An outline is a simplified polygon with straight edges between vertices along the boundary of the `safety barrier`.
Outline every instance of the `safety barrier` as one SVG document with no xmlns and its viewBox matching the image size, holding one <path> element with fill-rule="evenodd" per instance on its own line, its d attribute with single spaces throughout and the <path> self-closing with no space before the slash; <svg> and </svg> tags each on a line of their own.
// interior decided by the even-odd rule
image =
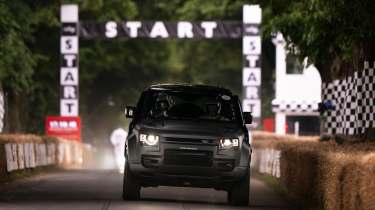
<svg viewBox="0 0 375 210">
<path fill-rule="evenodd" d="M 252 169 L 262 174 L 273 176 L 278 186 L 292 202 L 300 206 L 319 209 L 336 210 L 346 209 L 350 210 L 365 209 L 375 209 L 375 199 L 374 201 L 375 183 L 373 177 L 375 173 L 375 142 L 350 142 L 340 145 L 333 141 L 323 142 L 319 142 L 317 138 L 300 138 L 292 136 L 279 136 L 267 133 L 255 133 L 253 143 Z"/>
<path fill-rule="evenodd" d="M 0 135 L 0 177 L 8 176 L 12 172 L 20 171 L 37 168 L 45 166 L 54 166 L 64 168 L 81 168 L 83 165 L 83 160 L 84 156 L 89 156 L 86 154 L 88 147 L 78 142 L 65 140 L 58 138 L 42 137 L 34 135 Z"/>
</svg>

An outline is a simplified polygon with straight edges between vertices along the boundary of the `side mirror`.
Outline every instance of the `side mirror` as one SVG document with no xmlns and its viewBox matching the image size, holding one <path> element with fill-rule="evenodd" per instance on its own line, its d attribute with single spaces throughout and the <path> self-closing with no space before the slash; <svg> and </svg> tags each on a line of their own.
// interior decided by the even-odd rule
<svg viewBox="0 0 375 210">
<path fill-rule="evenodd" d="M 125 113 L 126 118 L 134 118 L 135 115 L 136 107 L 132 106 L 126 106 Z"/>
<path fill-rule="evenodd" d="M 244 118 L 245 124 L 252 124 L 253 117 L 252 116 L 251 112 L 243 112 L 243 116 Z"/>
</svg>

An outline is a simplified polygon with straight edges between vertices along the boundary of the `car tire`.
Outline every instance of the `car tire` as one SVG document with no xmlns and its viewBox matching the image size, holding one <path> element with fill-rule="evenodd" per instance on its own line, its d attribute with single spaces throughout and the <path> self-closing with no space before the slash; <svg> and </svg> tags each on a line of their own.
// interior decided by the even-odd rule
<svg viewBox="0 0 375 210">
<path fill-rule="evenodd" d="M 238 206 L 247 206 L 249 205 L 249 201 L 250 181 L 250 174 L 249 169 L 246 173 L 246 174 L 241 181 L 236 183 L 228 192 L 227 196 L 229 204 L 231 205 Z"/>
<path fill-rule="evenodd" d="M 129 165 L 126 163 L 127 161 L 125 163 L 123 181 L 123 192 L 122 196 L 123 200 L 139 200 L 140 198 L 140 192 L 141 188 L 139 182 L 129 169 Z"/>
</svg>

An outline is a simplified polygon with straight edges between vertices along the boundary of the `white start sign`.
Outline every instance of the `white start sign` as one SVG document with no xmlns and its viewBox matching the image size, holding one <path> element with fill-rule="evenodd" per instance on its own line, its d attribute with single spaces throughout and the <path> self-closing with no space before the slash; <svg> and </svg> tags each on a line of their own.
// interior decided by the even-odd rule
<svg viewBox="0 0 375 210">
<path fill-rule="evenodd" d="M 62 24 L 60 44 L 61 59 L 60 76 L 60 116 L 79 116 L 79 83 L 78 60 L 79 43 L 78 22 L 78 5 L 63 5 L 61 8 L 61 20 Z"/>
<path fill-rule="evenodd" d="M 243 110 L 246 111 L 252 112 L 253 118 L 253 122 L 252 127 L 256 128 L 260 126 L 261 120 L 261 96 L 260 92 L 261 88 L 261 36 L 260 32 L 261 16 L 261 8 L 256 5 L 244 5 L 243 10 L 243 78 L 242 82 L 243 84 Z"/>
<path fill-rule="evenodd" d="M 78 21 L 78 6 L 70 4 L 61 6 L 61 21 L 62 25 L 60 42 L 61 50 L 61 62 L 60 77 L 61 91 L 60 110 L 62 116 L 77 116 L 79 107 L 79 76 L 78 65 L 79 37 L 86 39 L 112 39 L 121 37 L 126 38 L 141 38 L 164 39 L 170 38 L 185 39 L 235 39 L 242 38 L 243 69 L 242 73 L 243 97 L 243 110 L 252 112 L 253 116 L 253 122 L 252 126 L 256 128 L 260 125 L 261 113 L 261 100 L 260 96 L 261 78 L 261 67 L 260 63 L 262 50 L 260 26 L 262 17 L 262 12 L 259 5 L 243 5 L 243 21 L 136 21 L 113 21 L 111 20 L 102 22 L 82 21 Z"/>
</svg>

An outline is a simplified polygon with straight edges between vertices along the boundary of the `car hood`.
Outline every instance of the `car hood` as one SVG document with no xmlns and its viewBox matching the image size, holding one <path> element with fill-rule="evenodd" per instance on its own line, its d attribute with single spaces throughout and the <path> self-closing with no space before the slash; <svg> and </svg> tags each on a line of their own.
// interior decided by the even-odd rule
<svg viewBox="0 0 375 210">
<path fill-rule="evenodd" d="M 241 126 L 237 125 L 236 123 L 230 122 L 205 121 L 174 120 L 145 120 L 137 124 L 137 126 L 140 131 L 147 132 L 151 132 L 164 135 L 196 135 L 210 137 L 216 137 L 221 136 L 221 137 L 242 135 L 243 133 Z"/>
</svg>

